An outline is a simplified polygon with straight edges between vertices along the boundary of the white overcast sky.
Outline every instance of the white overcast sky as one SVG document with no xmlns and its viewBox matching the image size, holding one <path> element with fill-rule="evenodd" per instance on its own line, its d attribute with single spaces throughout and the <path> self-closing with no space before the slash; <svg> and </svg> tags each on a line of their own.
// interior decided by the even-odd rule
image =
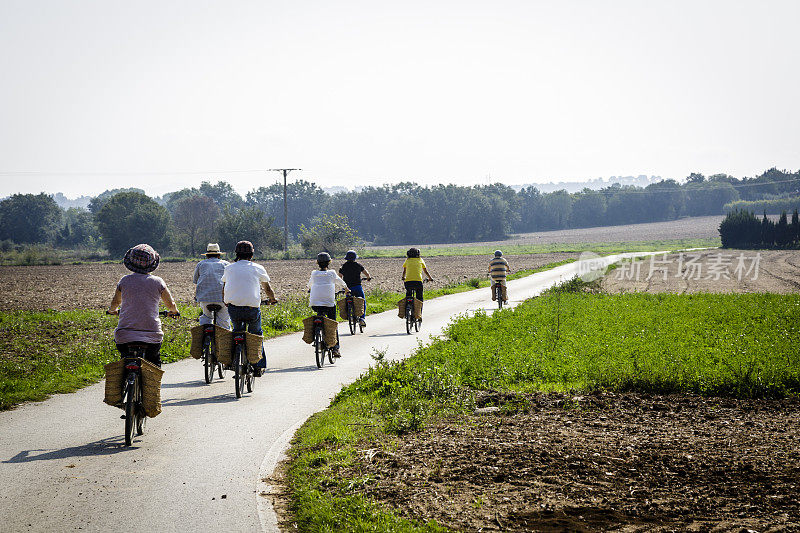
<svg viewBox="0 0 800 533">
<path fill-rule="evenodd" d="M 242 193 L 278 178 L 263 172 L 231 172 L 280 167 L 301 167 L 305 171 L 293 174 L 326 186 L 398 182 L 478 184 L 490 180 L 513 184 L 644 174 L 681 179 L 693 171 L 751 176 L 771 167 L 800 169 L 800 1 L 537 1 L 533 0 L 275 1 L 140 1 L 0 0 L 0 197 L 14 192 L 63 192 L 70 196 L 98 193 L 112 187 L 137 186 L 155 195 L 208 180 L 226 179 Z"/>
</svg>

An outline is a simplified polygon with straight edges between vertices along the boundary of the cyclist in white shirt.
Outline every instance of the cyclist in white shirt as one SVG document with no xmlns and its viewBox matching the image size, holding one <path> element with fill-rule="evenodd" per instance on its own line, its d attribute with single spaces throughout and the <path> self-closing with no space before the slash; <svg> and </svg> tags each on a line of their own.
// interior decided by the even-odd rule
<svg viewBox="0 0 800 533">
<path fill-rule="evenodd" d="M 339 276 L 336 272 L 328 269 L 331 259 L 330 255 L 326 252 L 318 253 L 317 260 L 319 270 L 313 271 L 307 285 L 310 290 L 310 305 L 314 311 L 331 319 L 336 321 L 336 305 L 335 296 L 337 287 L 343 288 L 347 294 L 350 292 L 345 282 Z M 338 332 L 337 328 L 337 340 L 336 344 L 332 349 L 333 355 L 341 358 Z"/>
<path fill-rule="evenodd" d="M 258 335 L 262 335 L 261 313 L 260 311 L 262 286 L 271 303 L 276 303 L 275 295 L 269 283 L 270 279 L 264 267 L 251 261 L 255 249 L 250 241 L 239 241 L 235 248 L 236 258 L 235 262 L 226 266 L 221 279 L 223 283 L 223 300 L 227 307 L 234 331 L 246 331 Z M 262 348 L 262 359 L 257 363 L 255 375 L 259 377 L 266 366 L 266 360 L 263 356 L 263 345 Z"/>
</svg>

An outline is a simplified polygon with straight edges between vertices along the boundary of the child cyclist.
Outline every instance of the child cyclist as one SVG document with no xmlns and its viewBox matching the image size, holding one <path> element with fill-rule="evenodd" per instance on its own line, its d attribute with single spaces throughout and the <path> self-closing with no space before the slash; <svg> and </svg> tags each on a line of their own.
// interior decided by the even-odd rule
<svg viewBox="0 0 800 533">
<path fill-rule="evenodd" d="M 365 320 L 366 306 L 365 296 L 361 282 L 361 273 L 363 272 L 367 280 L 371 279 L 370 275 L 363 265 L 356 261 L 358 257 L 354 250 L 349 250 L 345 255 L 345 262 L 339 270 L 339 273 L 351 292 L 355 297 L 359 297 L 365 300 L 364 311 L 359 318 L 359 322 L 362 327 L 366 326 Z"/>
<path fill-rule="evenodd" d="M 325 316 L 330 319 L 336 321 L 336 304 L 335 299 L 336 287 L 343 287 L 346 293 L 351 292 L 346 284 L 335 272 L 328 269 L 331 259 L 330 255 L 325 252 L 320 252 L 317 257 L 317 263 L 320 270 L 314 270 L 311 275 L 307 285 L 310 290 L 310 305 L 315 312 Z M 337 327 L 337 340 L 335 345 L 332 349 L 333 357 L 341 357 L 338 333 Z"/>
<path fill-rule="evenodd" d="M 403 270 L 402 277 L 406 291 L 406 298 L 412 297 L 412 292 L 417 300 L 423 301 L 423 271 L 429 281 L 434 281 L 427 269 L 425 262 L 420 256 L 420 250 L 417 248 L 410 248 L 407 252 L 407 258 L 403 264 Z"/>
</svg>

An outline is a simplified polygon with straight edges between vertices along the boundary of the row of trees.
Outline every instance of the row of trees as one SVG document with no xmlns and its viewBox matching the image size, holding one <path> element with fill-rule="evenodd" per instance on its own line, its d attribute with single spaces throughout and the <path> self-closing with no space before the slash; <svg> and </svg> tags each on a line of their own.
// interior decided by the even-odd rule
<svg viewBox="0 0 800 533">
<path fill-rule="evenodd" d="M 289 239 L 310 250 L 321 242 L 329 242 L 336 235 L 383 244 L 428 243 L 501 239 L 510 233 L 660 221 L 686 216 L 722 214 L 724 205 L 743 199 L 764 199 L 795 194 L 800 183 L 800 174 L 769 170 L 760 176 L 741 180 L 722 174 L 707 177 L 693 173 L 683 185 L 669 179 L 643 187 L 613 185 L 600 190 L 542 193 L 533 186 L 517 190 L 501 184 L 469 187 L 453 185 L 421 186 L 409 182 L 329 195 L 314 183 L 300 180 L 287 185 Z M 258 249 L 281 249 L 283 225 L 283 185 L 279 183 L 257 188 L 241 197 L 230 184 L 222 181 L 171 192 L 159 198 L 150 198 L 140 189 L 112 189 L 92 199 L 87 210 L 73 208 L 63 211 L 48 195 L 14 195 L 0 202 L 0 239 L 21 243 L 42 242 L 64 247 L 103 247 L 117 255 L 132 244 L 145 241 L 178 254 L 196 256 L 208 241 L 216 241 L 229 251 L 240 238 L 252 240 Z"/>
<path fill-rule="evenodd" d="M 728 213 L 721 223 L 719 229 L 722 245 L 726 248 L 780 248 L 797 247 L 800 243 L 800 218 L 795 208 L 790 222 L 786 212 L 782 212 L 777 222 L 769 219 L 765 213 L 760 220 L 749 210 L 735 210 Z"/>
</svg>

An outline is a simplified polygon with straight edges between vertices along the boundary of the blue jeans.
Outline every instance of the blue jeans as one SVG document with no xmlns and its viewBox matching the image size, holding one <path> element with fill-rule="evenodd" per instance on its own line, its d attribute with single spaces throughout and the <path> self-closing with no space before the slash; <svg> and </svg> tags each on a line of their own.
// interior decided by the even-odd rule
<svg viewBox="0 0 800 533">
<path fill-rule="evenodd" d="M 354 285 L 349 288 L 354 297 L 359 297 L 365 300 L 364 311 L 360 318 L 365 318 L 366 307 L 366 303 L 365 294 L 361 285 Z"/>
<path fill-rule="evenodd" d="M 263 335 L 260 307 L 235 306 L 231 304 L 227 304 L 227 309 L 230 316 L 233 331 L 247 331 L 252 334 Z M 266 369 L 266 360 L 263 345 L 262 346 L 262 358 L 255 366 Z"/>
</svg>

